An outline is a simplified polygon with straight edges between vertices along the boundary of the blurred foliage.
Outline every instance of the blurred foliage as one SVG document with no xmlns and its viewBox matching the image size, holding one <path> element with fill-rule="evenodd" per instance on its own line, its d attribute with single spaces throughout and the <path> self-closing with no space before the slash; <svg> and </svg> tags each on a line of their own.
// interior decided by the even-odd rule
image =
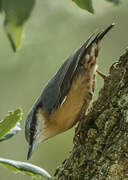
<svg viewBox="0 0 128 180">
<path fill-rule="evenodd" d="M 92 0 L 71 0 L 73 1 L 81 8 L 86 10 L 91 13 L 94 13 L 93 5 Z M 111 2 L 117 5 L 120 3 L 120 0 L 107 0 L 105 1 Z"/>
<path fill-rule="evenodd" d="M 0 138 L 1 138 L 7 134 L 7 132 L 8 134 L 10 130 L 16 126 L 17 122 L 21 120 L 22 116 L 22 110 L 20 109 L 15 109 L 17 110 L 13 111 L 8 112 L 8 113 L 4 119 L 5 120 L 0 121 Z"/>
<path fill-rule="evenodd" d="M 14 52 L 20 47 L 22 39 L 24 28 L 24 24 L 28 19 L 29 18 L 35 4 L 35 0 L 14 0 L 0 0 L 0 11 L 2 11 L 3 10 L 5 14 L 4 25 L 5 32 L 6 32 L 11 44 L 12 48 Z M 92 0 L 71 0 L 73 1 L 81 8 L 90 12 L 90 13 L 94 13 L 93 5 L 92 4 Z M 115 4 L 119 4 L 120 0 L 107 0 L 108 2 L 112 2 Z"/>
<path fill-rule="evenodd" d="M 1 8 L 4 10 L 5 14 L 4 27 L 7 34 L 11 43 L 13 50 L 15 51 L 19 48 L 21 43 L 22 37 L 24 26 L 25 21 L 28 19 L 34 6 L 35 2 L 35 0 L 16 0 L 1 0 Z"/>
<path fill-rule="evenodd" d="M 20 125 L 24 128 L 25 119 L 27 113 L 47 82 L 63 62 L 67 56 L 71 55 L 73 51 L 81 45 L 95 29 L 99 28 L 100 31 L 113 22 L 117 22 L 117 25 L 105 39 L 103 45 L 99 58 L 99 69 L 106 73 L 110 64 L 118 58 L 124 50 L 126 48 L 128 39 L 126 37 L 128 26 L 126 18 L 128 13 L 127 8 L 128 2 L 124 1 L 121 5 L 116 7 L 106 1 L 101 0 L 92 2 L 95 8 L 95 15 L 92 16 L 79 8 L 68 0 L 58 0 L 50 1 L 52 0 L 43 1 L 37 0 L 33 12 L 29 18 L 25 27 L 25 35 L 23 38 L 23 46 L 15 55 L 12 51 L 2 28 L 0 30 L 1 35 L 0 38 L 0 46 L 1 50 L 0 57 L 0 83 L 1 81 L 0 96 L 1 102 L 0 119 L 8 109 L 12 109 L 20 105 L 24 110 L 24 118 Z M 37 164 L 52 173 L 53 173 L 56 167 L 68 156 L 70 151 L 72 148 L 72 137 L 74 133 L 73 129 L 50 139 L 37 147 L 30 162 Z M 5 141 L 1 143 L 1 155 L 13 159 L 24 161 L 26 160 L 27 148 L 27 144 L 24 138 L 24 130 L 9 141 Z M 8 179 L 13 180 L 27 180 L 30 178 L 19 174 L 16 175 L 3 168 L 0 168 L 0 178 L 4 180 Z M 104 81 L 97 76 L 98 81 L 94 99 L 97 97 L 99 91 Z M 0 21 L 1 27 L 4 17 L 2 13 Z"/>
<path fill-rule="evenodd" d="M 120 0 L 106 0 L 106 1 L 114 3 L 116 5 L 117 5 L 122 1 Z"/>
<path fill-rule="evenodd" d="M 2 0 L 0 0 L 0 12 L 2 12 Z"/>
<path fill-rule="evenodd" d="M 14 128 L 13 128 L 6 134 L 2 137 L 0 138 L 0 142 L 4 141 L 8 139 L 9 139 L 15 135 L 21 130 L 20 126 L 20 122 L 18 122 Z"/>
<path fill-rule="evenodd" d="M 50 174 L 43 169 L 38 167 L 38 166 L 33 165 L 28 163 L 17 161 L 7 159 L 1 158 L 0 159 L 0 164 L 1 164 L 7 168 L 15 172 L 19 172 L 30 176 L 33 177 L 38 178 L 45 177 L 49 179 L 51 179 L 51 178 Z"/>
<path fill-rule="evenodd" d="M 90 0 L 71 0 L 73 1 L 81 8 L 86 10 L 90 12 L 90 13 L 94 13 L 93 6 L 92 5 L 92 1 Z"/>
</svg>

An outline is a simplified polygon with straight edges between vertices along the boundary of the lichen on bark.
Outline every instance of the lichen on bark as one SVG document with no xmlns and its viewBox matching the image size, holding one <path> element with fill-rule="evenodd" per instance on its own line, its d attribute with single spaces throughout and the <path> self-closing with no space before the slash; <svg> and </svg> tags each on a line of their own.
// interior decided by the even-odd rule
<svg viewBox="0 0 128 180">
<path fill-rule="evenodd" d="M 58 167 L 55 173 L 55 178 L 59 180 L 128 180 L 128 49 L 126 51 L 119 59 L 118 63 L 114 67 L 111 73 L 105 79 L 104 86 L 100 91 L 98 99 L 93 104 L 89 111 L 89 113 L 85 116 L 85 120 L 82 124 L 79 133 L 75 138 L 76 140 L 73 149 L 68 158 L 64 161 L 60 167 Z"/>
</svg>

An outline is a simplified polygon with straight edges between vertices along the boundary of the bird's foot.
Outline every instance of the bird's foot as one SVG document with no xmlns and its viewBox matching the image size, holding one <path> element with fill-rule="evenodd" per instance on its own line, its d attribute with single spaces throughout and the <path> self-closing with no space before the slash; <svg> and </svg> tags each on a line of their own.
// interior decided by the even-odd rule
<svg viewBox="0 0 128 180">
<path fill-rule="evenodd" d="M 111 74 L 112 71 L 116 63 L 117 64 L 119 63 L 117 61 L 115 62 L 110 66 L 109 70 L 109 74 Z"/>
<path fill-rule="evenodd" d="M 100 75 L 104 80 L 106 77 L 106 75 L 100 71 L 98 70 L 96 70 L 97 74 Z M 114 62 L 109 68 L 109 73 L 110 75 L 112 71 L 116 63 L 117 64 L 119 62 Z"/>
</svg>

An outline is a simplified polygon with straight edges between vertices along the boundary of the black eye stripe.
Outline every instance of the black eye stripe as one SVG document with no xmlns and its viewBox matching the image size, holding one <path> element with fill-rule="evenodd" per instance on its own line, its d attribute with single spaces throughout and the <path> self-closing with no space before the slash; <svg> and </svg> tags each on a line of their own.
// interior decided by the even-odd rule
<svg viewBox="0 0 128 180">
<path fill-rule="evenodd" d="M 38 106 L 36 106 L 35 111 L 33 108 L 32 122 L 31 120 L 30 127 L 30 135 L 29 144 L 32 144 L 34 139 L 34 136 L 36 132 L 36 129 L 37 119 L 36 115 L 39 109 L 40 107 L 41 109 L 41 104 L 38 104 Z"/>
<path fill-rule="evenodd" d="M 33 142 L 36 129 L 36 125 L 37 121 L 36 116 L 36 110 L 33 115 L 32 120 L 30 126 L 30 140 L 29 144 L 32 144 Z"/>
</svg>

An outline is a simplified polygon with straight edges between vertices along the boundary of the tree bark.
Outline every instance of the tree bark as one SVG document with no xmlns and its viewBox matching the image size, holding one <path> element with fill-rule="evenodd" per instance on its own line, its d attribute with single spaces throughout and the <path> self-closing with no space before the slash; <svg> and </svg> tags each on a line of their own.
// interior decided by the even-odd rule
<svg viewBox="0 0 128 180">
<path fill-rule="evenodd" d="M 63 162 L 61 166 L 57 168 L 55 174 L 55 178 L 59 180 L 128 180 L 128 49 L 120 58 L 118 62 L 114 67 L 111 73 L 105 78 L 104 85 L 99 94 L 98 100 L 94 102 L 88 114 L 85 116 L 84 123 L 78 125 L 80 128 L 79 134 L 75 138 L 75 143 L 72 151 L 67 159 Z"/>
</svg>

